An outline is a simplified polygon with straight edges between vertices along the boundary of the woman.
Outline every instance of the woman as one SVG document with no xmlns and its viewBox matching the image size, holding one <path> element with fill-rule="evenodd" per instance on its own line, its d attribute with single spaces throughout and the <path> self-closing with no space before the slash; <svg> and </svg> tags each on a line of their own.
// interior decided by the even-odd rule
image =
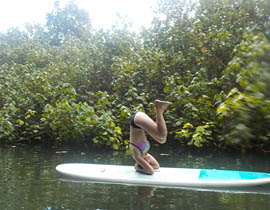
<svg viewBox="0 0 270 210">
<path fill-rule="evenodd" d="M 153 121 L 149 116 L 142 112 L 138 112 L 133 115 L 131 119 L 130 128 L 130 140 L 132 156 L 136 162 L 135 167 L 136 171 L 146 174 L 152 175 L 154 173 L 154 169 L 159 169 L 159 164 L 155 158 L 147 152 L 150 150 L 150 145 L 148 141 L 146 135 L 145 131 L 151 136 L 158 142 L 162 144 L 166 142 L 167 134 L 167 129 L 163 114 L 163 113 L 171 103 L 166 101 L 155 100 L 156 116 L 156 122 Z"/>
</svg>

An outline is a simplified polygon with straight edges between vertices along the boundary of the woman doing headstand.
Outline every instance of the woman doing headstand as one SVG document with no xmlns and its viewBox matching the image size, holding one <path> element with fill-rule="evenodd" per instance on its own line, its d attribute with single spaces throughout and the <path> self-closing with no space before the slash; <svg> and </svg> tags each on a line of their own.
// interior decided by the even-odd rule
<svg viewBox="0 0 270 210">
<path fill-rule="evenodd" d="M 150 174 L 150 175 L 154 173 L 154 169 L 158 169 L 160 167 L 158 162 L 153 156 L 148 153 L 150 146 L 146 136 L 146 132 L 154 139 L 158 142 L 162 144 L 166 142 L 167 134 L 167 129 L 163 114 L 164 112 L 171 103 L 166 101 L 155 100 L 156 116 L 156 123 L 146 114 L 142 112 L 138 112 L 133 115 L 131 119 L 130 128 L 130 140 L 132 156 L 136 162 L 135 167 L 136 171 L 146 174 Z"/>
</svg>

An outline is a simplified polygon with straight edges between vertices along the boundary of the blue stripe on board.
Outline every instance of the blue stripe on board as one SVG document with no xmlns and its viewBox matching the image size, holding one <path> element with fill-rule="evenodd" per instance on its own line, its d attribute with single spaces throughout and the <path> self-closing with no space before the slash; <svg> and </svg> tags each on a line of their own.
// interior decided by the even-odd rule
<svg viewBox="0 0 270 210">
<path fill-rule="evenodd" d="M 224 170 L 214 170 L 202 169 L 200 173 L 199 178 L 201 180 L 234 180 L 253 179 L 257 179 L 270 178 L 270 174 L 269 173 L 255 172 L 240 171 Z"/>
</svg>

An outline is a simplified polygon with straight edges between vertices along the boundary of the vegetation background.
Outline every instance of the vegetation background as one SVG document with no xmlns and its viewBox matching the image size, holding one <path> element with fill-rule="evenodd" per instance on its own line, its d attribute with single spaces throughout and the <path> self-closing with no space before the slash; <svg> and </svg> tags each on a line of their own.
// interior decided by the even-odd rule
<svg viewBox="0 0 270 210">
<path fill-rule="evenodd" d="M 232 148 L 242 150 L 249 149 L 263 151 L 270 151 L 270 2 L 266 0 L 200 0 L 196 1 L 178 0 L 159 0 L 155 18 L 150 28 L 144 28 L 138 33 L 132 32 L 126 20 L 121 20 L 109 30 L 96 30 L 92 28 L 89 13 L 80 9 L 72 0 L 63 8 L 59 7 L 59 2 L 55 2 L 54 10 L 47 14 L 46 25 L 27 25 L 24 30 L 12 29 L 5 33 L 0 34 L 0 143 L 15 143 L 22 142 L 31 144 L 44 142 L 55 145 L 70 143 L 94 145 L 105 145 L 116 150 L 128 148 L 129 128 L 129 118 L 134 111 L 139 110 L 146 112 L 154 118 L 153 100 L 158 99 L 173 101 L 173 106 L 165 113 L 170 137 L 174 143 L 199 147 Z"/>
</svg>

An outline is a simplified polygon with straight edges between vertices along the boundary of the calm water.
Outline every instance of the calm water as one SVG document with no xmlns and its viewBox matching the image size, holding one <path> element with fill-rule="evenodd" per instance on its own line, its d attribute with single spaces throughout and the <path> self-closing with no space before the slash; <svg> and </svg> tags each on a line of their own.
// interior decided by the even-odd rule
<svg viewBox="0 0 270 210">
<path fill-rule="evenodd" d="M 16 210 L 20 209 L 33 210 L 45 210 L 68 209 L 72 210 L 97 209 L 112 209 L 119 210 L 123 209 L 132 210 L 157 209 L 162 210 L 175 209 L 192 210 L 190 209 L 207 210 L 242 210 L 246 209 L 253 210 L 269 210 L 270 202 L 270 194 L 254 193 L 234 193 L 199 191 L 183 189 L 173 189 L 122 185 L 87 183 L 79 183 L 60 181 L 60 176 L 55 170 L 56 165 L 63 163 L 75 162 L 86 163 L 99 163 L 133 165 L 133 161 L 129 155 L 124 152 L 102 151 L 100 149 L 90 150 L 83 149 L 74 151 L 69 149 L 48 149 L 40 147 L 30 148 L 26 146 L 8 147 L 0 148 L 0 210 Z M 242 170 L 265 171 L 270 171 L 270 154 L 216 154 L 210 152 L 190 151 L 183 151 L 178 148 L 170 149 L 162 145 L 160 148 L 152 146 L 151 152 L 159 161 L 162 166 L 175 167 L 209 168 Z M 266 187 L 266 191 L 270 191 L 270 187 Z"/>
</svg>

